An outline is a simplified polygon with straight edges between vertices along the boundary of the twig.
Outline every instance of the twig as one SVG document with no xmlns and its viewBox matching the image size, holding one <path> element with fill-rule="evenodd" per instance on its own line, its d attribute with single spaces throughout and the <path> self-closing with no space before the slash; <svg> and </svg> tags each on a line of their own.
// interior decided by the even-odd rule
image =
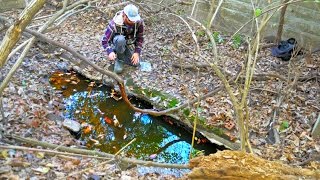
<svg viewBox="0 0 320 180">
<path fill-rule="evenodd" d="M 39 20 L 45 19 L 53 16 L 52 15 L 52 14 L 48 15 L 47 15 L 39 17 L 34 18 L 34 21 Z"/>
<path fill-rule="evenodd" d="M 105 159 L 109 160 L 110 158 L 98 156 L 89 155 L 79 154 L 75 153 L 61 152 L 54 150 L 40 149 L 36 148 L 32 148 L 20 146 L 6 146 L 0 145 L 0 149 L 12 149 L 25 151 L 29 151 L 42 152 L 55 155 L 75 156 L 89 158 L 100 159 L 107 160 Z M 56 149 L 60 148 L 59 147 L 58 145 Z"/>
<path fill-rule="evenodd" d="M 7 124 L 7 118 L 5 117 L 3 105 L 3 99 L 1 91 L 0 93 L 0 110 L 2 117 L 2 124 Z"/>
<path fill-rule="evenodd" d="M 251 91 L 257 90 L 260 91 L 266 91 L 274 94 L 278 94 L 278 92 L 266 89 L 258 88 L 251 88 Z"/>
<path fill-rule="evenodd" d="M 71 10 L 67 12 L 62 16 L 57 19 L 56 22 L 57 20 L 56 26 L 58 26 L 63 22 L 69 17 L 72 15 L 76 14 L 77 13 L 85 10 L 89 8 L 91 6 L 84 6 L 83 4 L 79 4 L 79 5 L 75 7 Z M 82 7 L 83 6 L 85 7 L 76 11 L 74 10 L 78 8 L 78 7 Z"/>
<path fill-rule="evenodd" d="M 219 0 L 219 3 L 212 17 L 208 26 L 208 28 L 211 27 L 212 24 L 215 18 L 219 11 L 224 0 Z"/>
<path fill-rule="evenodd" d="M 196 114 L 193 124 L 193 129 L 192 138 L 190 150 L 189 157 L 191 160 L 192 156 L 192 155 L 194 144 L 196 134 L 197 124 L 199 118 L 199 114 L 198 110 L 200 106 L 200 100 L 198 95 L 198 98 L 196 110 Z M 196 80 L 197 80 L 196 83 L 196 90 L 199 90 L 199 85 L 200 77 L 199 79 L 200 70 L 198 69 Z"/>
<path fill-rule="evenodd" d="M 197 0 L 194 0 L 192 10 L 190 16 L 192 17 L 194 13 L 195 8 L 197 3 Z"/>
<path fill-rule="evenodd" d="M 136 141 L 136 138 L 135 138 L 132 140 L 118 151 L 118 152 L 115 153 L 115 157 L 116 156 L 121 153 L 121 152 L 135 141 Z"/>
</svg>

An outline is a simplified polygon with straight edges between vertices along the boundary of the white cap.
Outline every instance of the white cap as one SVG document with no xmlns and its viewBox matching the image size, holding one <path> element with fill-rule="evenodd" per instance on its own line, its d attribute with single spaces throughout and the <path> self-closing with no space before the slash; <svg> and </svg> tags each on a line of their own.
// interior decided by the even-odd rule
<svg viewBox="0 0 320 180">
<path fill-rule="evenodd" d="M 141 18 L 139 14 L 138 9 L 135 5 L 131 4 L 130 4 L 126 6 L 125 5 L 124 12 L 127 16 L 130 21 L 136 22 L 140 20 Z"/>
</svg>

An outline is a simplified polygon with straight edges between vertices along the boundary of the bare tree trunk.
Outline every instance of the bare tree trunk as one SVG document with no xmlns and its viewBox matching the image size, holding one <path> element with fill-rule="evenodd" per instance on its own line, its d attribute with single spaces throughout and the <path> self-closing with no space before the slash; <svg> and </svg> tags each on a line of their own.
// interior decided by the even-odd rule
<svg viewBox="0 0 320 180">
<path fill-rule="evenodd" d="M 281 38 L 283 30 L 285 15 L 288 4 L 286 3 L 290 1 L 288 0 L 284 0 L 283 3 L 284 5 L 281 10 L 279 24 L 276 38 L 275 43 L 278 44 L 281 40 Z"/>
<path fill-rule="evenodd" d="M 3 66 L 6 62 L 8 56 L 16 44 L 19 40 L 21 36 L 21 34 L 37 12 L 42 8 L 46 1 L 47 0 L 35 0 L 30 3 L 30 4 L 22 13 L 19 18 L 8 30 L 3 40 L 2 41 L 0 48 L 0 67 L 4 67 Z"/>
</svg>

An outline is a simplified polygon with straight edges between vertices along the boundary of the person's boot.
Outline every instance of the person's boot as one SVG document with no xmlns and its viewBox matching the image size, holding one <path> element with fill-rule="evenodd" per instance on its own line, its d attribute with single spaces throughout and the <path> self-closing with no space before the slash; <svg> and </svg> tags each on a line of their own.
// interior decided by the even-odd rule
<svg viewBox="0 0 320 180">
<path fill-rule="evenodd" d="M 123 72 L 124 64 L 124 62 L 122 60 L 116 59 L 114 66 L 114 72 L 117 74 L 119 74 Z"/>
</svg>

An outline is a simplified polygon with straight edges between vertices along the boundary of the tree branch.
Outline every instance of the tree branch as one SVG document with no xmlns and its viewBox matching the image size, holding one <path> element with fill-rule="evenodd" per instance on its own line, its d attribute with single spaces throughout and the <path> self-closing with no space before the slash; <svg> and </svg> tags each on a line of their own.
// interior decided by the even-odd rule
<svg viewBox="0 0 320 180">
<path fill-rule="evenodd" d="M 8 29 L 6 34 L 2 41 L 2 42 L 0 46 L 0 67 L 3 67 L 7 60 L 7 58 L 11 51 L 19 40 L 21 36 L 21 34 L 37 12 L 42 8 L 46 1 L 44 0 L 35 0 L 30 3 L 28 7 L 26 7 L 22 13 L 17 21 Z"/>
<path fill-rule="evenodd" d="M 114 155 L 102 152 L 90 150 L 73 148 L 62 146 L 57 145 L 28 138 L 18 137 L 20 136 L 11 135 L 13 136 L 8 136 L 8 138 L 12 138 L 18 141 L 36 146 L 41 146 L 47 148 L 54 149 L 67 152 L 72 153 L 89 155 L 103 157 L 112 159 L 117 157 Z M 121 158 L 118 160 L 124 162 L 129 163 L 136 164 L 144 166 L 150 166 L 167 168 L 188 169 L 189 169 L 189 166 L 185 164 L 178 164 L 160 163 L 148 161 L 139 160 L 131 158 Z"/>
<path fill-rule="evenodd" d="M 283 30 L 285 15 L 289 0 L 284 0 L 283 4 L 285 5 L 281 8 L 280 18 L 278 27 L 277 34 L 275 42 L 277 45 L 281 40 Z"/>
</svg>

